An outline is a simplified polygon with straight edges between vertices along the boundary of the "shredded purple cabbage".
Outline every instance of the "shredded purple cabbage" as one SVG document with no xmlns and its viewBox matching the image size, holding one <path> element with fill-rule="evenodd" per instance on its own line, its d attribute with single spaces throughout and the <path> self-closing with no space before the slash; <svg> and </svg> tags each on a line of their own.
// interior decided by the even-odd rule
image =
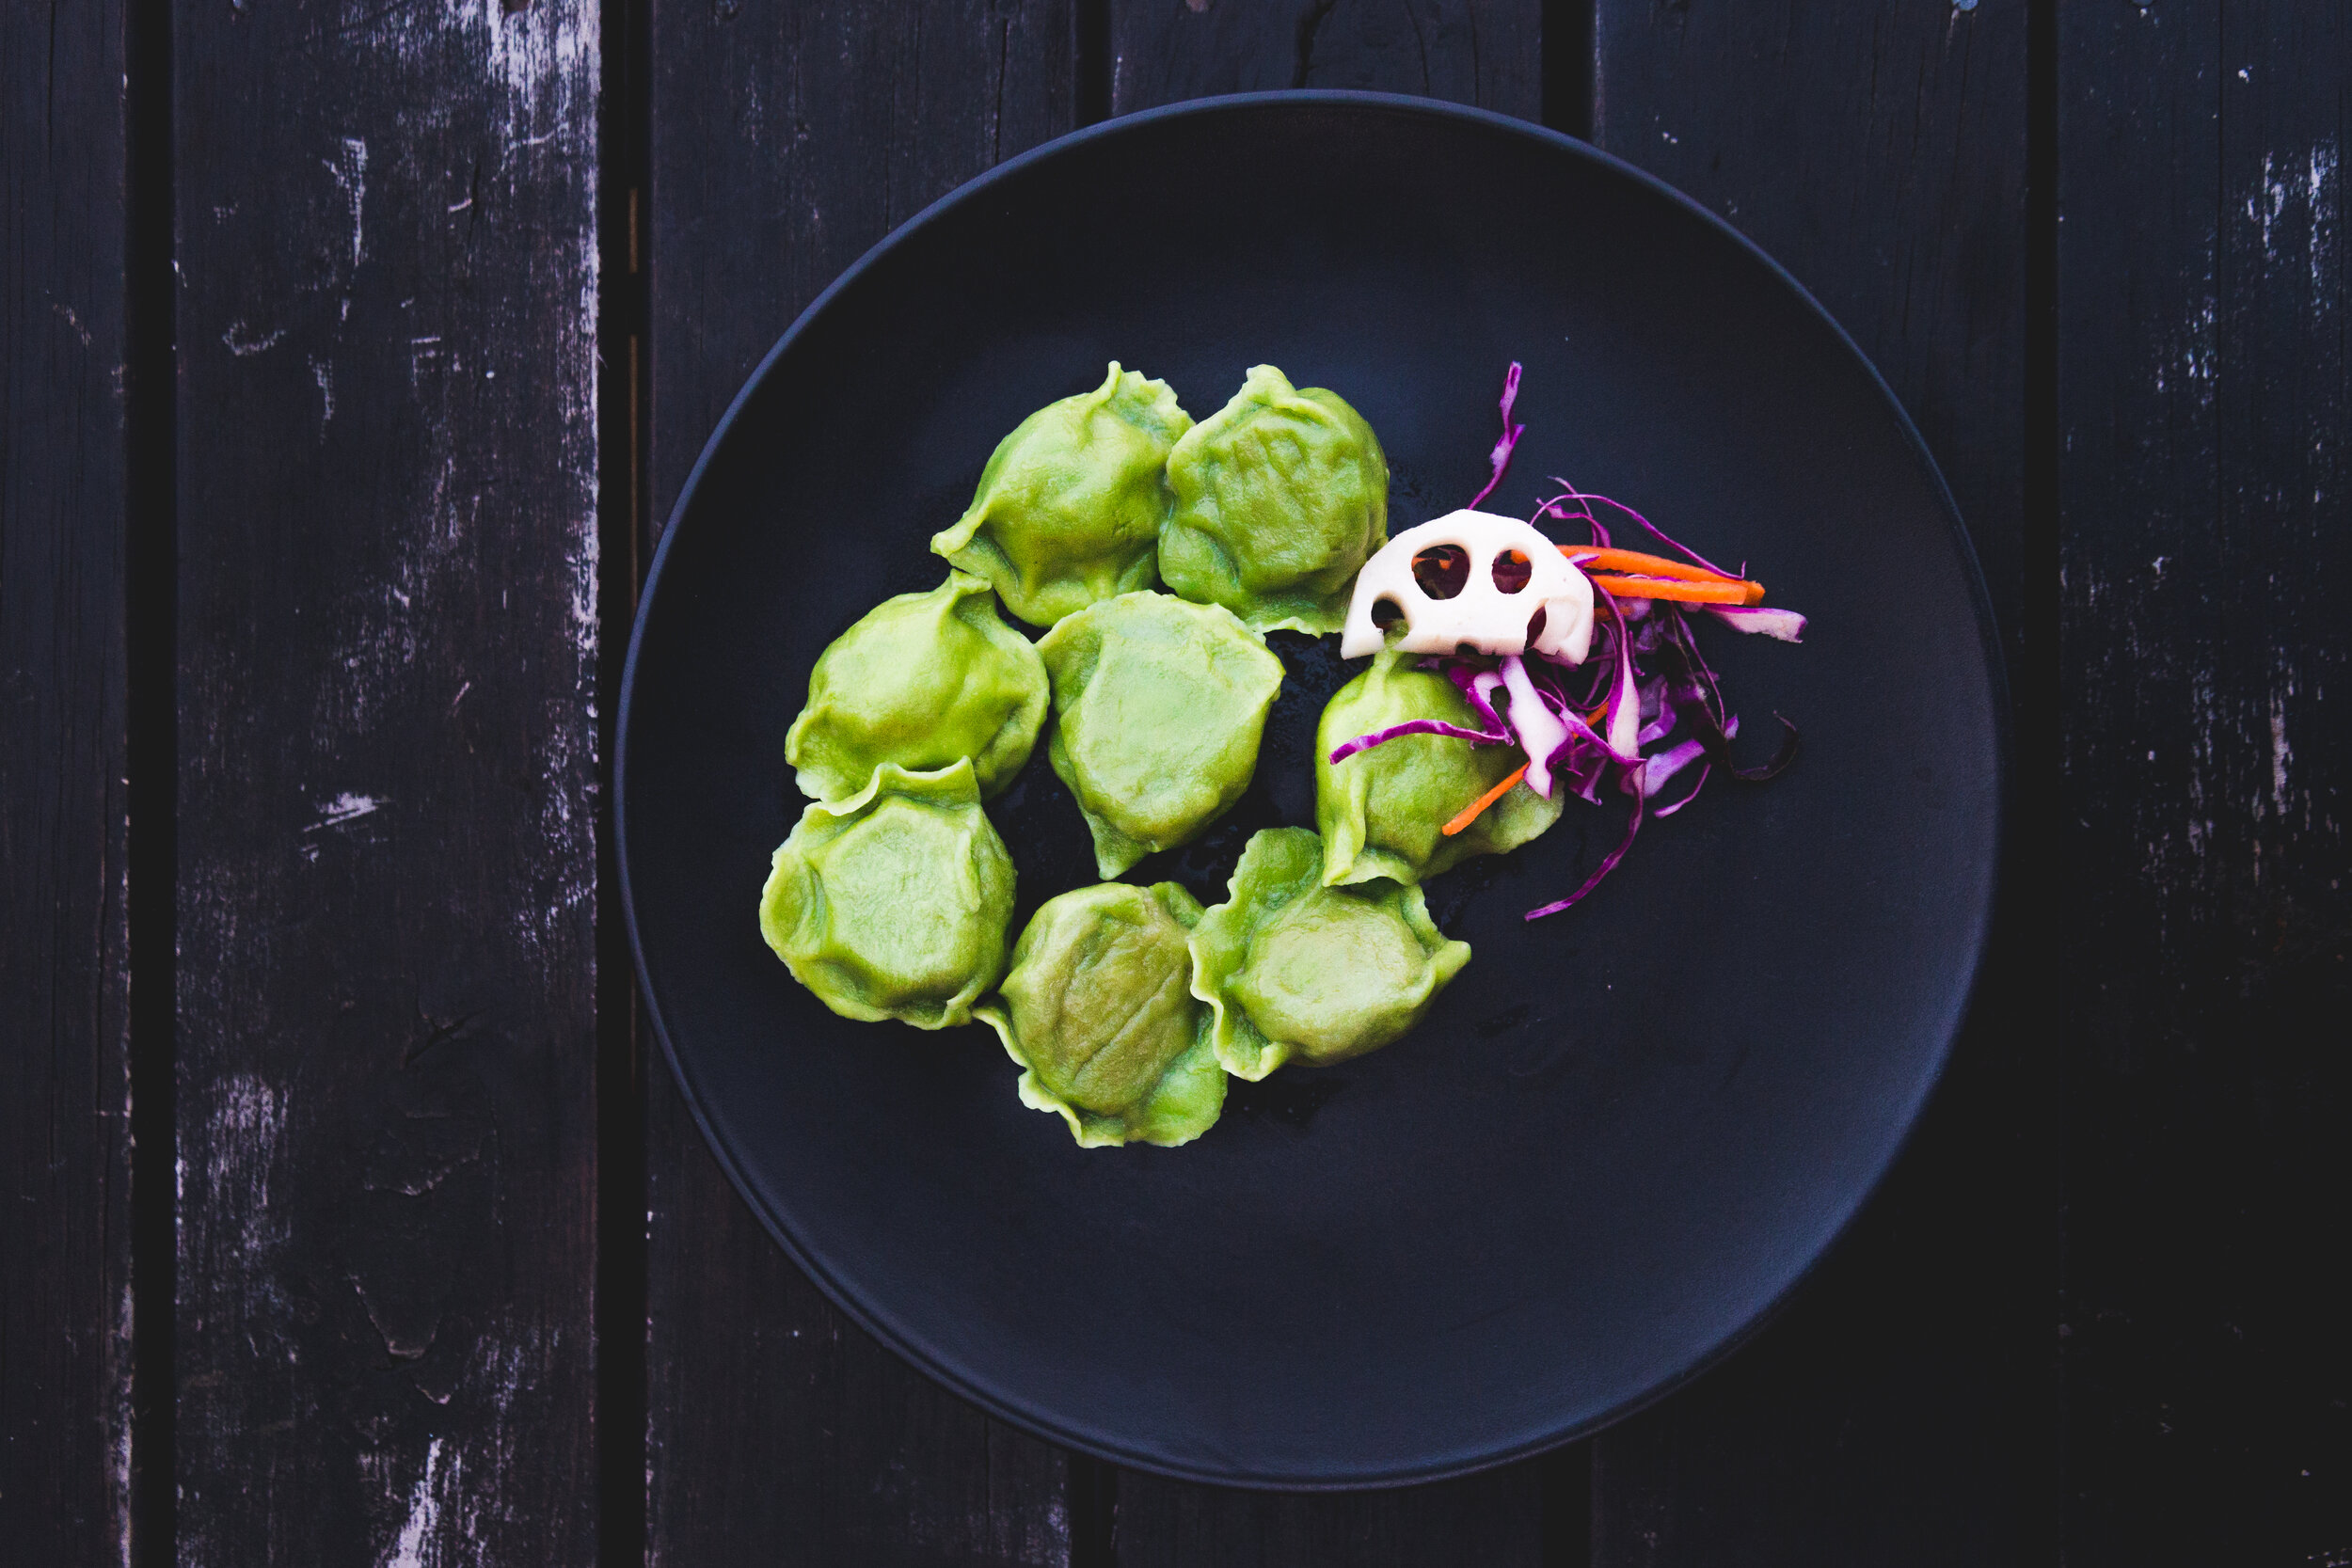
<svg viewBox="0 0 2352 1568">
<path fill-rule="evenodd" d="M 1660 530 L 1639 512 L 1609 497 L 1581 491 L 1566 479 L 1554 475 L 1552 481 L 1563 488 L 1563 499 L 1574 499 L 1582 506 L 1584 517 L 1597 529 L 1600 525 L 1591 513 L 1591 503 L 1597 502 L 1628 516 L 1654 538 L 1686 557 L 1693 563 L 1723 576 L 1744 578 L 1744 564 L 1740 572 L 1732 572 L 1716 565 Z M 1597 539 L 1596 543 L 1606 548 L 1606 539 Z"/>
<path fill-rule="evenodd" d="M 1481 676 L 1492 676 L 1494 672 L 1483 670 L 1455 658 L 1447 661 L 1448 667 L 1445 672 L 1466 700 L 1479 715 L 1491 733 L 1509 734 L 1508 727 L 1485 694 L 1500 683 L 1500 676 L 1482 682 Z"/>
<path fill-rule="evenodd" d="M 1688 793 L 1666 805 L 1653 809 L 1650 814 L 1654 818 L 1663 818 L 1675 815 L 1696 799 L 1709 778 L 1712 768 L 1712 761 L 1703 761 L 1700 766 L 1698 776 Z"/>
<path fill-rule="evenodd" d="M 1554 714 L 1544 701 L 1523 658 L 1509 655 L 1502 660 L 1502 677 L 1511 699 L 1511 728 L 1528 760 L 1524 777 L 1529 787 L 1540 798 L 1549 800 L 1553 780 L 1549 759 L 1566 746 L 1573 734 L 1564 718 Z"/>
<path fill-rule="evenodd" d="M 1525 426 L 1512 423 L 1512 414 L 1522 372 L 1522 366 L 1515 360 L 1510 366 L 1500 401 L 1502 433 L 1490 454 L 1491 471 L 1488 482 L 1469 502 L 1469 508 L 1474 509 L 1492 492 L 1504 477 L 1517 443 Z"/>
<path fill-rule="evenodd" d="M 1563 521 L 1581 521 L 1586 524 L 1591 532 L 1591 545 L 1596 547 L 1610 548 L 1612 542 L 1610 531 L 1590 508 L 1587 499 L 1565 482 L 1555 479 L 1563 487 L 1563 492 L 1540 503 L 1530 518 L 1531 524 L 1549 517 Z M 1575 503 L 1574 510 L 1565 504 L 1571 501 Z"/>
<path fill-rule="evenodd" d="M 1633 804 L 1624 837 L 1581 885 L 1565 897 L 1527 912 L 1523 918 L 1528 921 L 1534 921 L 1568 909 L 1588 895 L 1620 863 L 1631 847 L 1642 824 L 1645 801 L 1639 790 L 1632 794 Z"/>
<path fill-rule="evenodd" d="M 1508 733 L 1487 734 L 1438 721 L 1415 719 L 1350 739 L 1334 750 L 1328 759 L 1334 765 L 1356 753 L 1405 736 L 1420 734 L 1447 736 L 1469 740 L 1475 744 L 1494 745 L 1510 744 L 1513 738 Z"/>
<path fill-rule="evenodd" d="M 1572 711 L 1562 714 L 1562 721 L 1569 731 L 1568 739 L 1562 743 L 1562 752 L 1572 753 L 1580 746 L 1590 749 L 1603 763 L 1625 768 L 1639 765 L 1640 755 L 1621 752 L 1611 747 L 1605 736 L 1594 729 L 1585 718 Z M 1555 768 L 1567 760 L 1557 751 L 1550 760 Z"/>
<path fill-rule="evenodd" d="M 1633 637 L 1622 634 L 1616 641 L 1616 679 L 1608 702 L 1606 737 L 1610 750 L 1621 758 L 1638 756 L 1640 719 L 1633 654 Z M 1613 612 L 1616 603 L 1607 590 L 1595 583 L 1595 590 Z"/>
<path fill-rule="evenodd" d="M 1707 757 L 1708 746 L 1704 739 L 1693 736 L 1672 747 L 1651 754 L 1645 759 L 1642 772 L 1642 792 L 1645 798 L 1655 798 L 1674 777 L 1693 762 L 1701 762 Z M 1727 736 L 1736 737 L 1740 722 L 1735 715 L 1724 728 Z M 1687 798 L 1676 806 L 1687 803 Z"/>
</svg>

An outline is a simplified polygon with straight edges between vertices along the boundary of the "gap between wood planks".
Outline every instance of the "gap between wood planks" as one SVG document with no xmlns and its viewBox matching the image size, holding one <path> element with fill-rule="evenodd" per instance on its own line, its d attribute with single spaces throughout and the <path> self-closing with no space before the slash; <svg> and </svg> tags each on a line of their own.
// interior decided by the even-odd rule
<svg viewBox="0 0 2352 1568">
<path fill-rule="evenodd" d="M 599 15 L 602 95 L 598 112 L 598 587 L 596 887 L 596 1410 L 600 1527 L 596 1559 L 602 1564 L 644 1564 L 647 1547 L 647 1208 L 644 1082 L 634 970 L 620 897 L 612 786 L 621 676 L 651 542 L 644 467 L 648 301 L 645 234 L 651 127 L 647 75 L 651 46 L 651 0 L 602 0 Z"/>
<path fill-rule="evenodd" d="M 2026 0 L 2026 31 L 2023 436 L 2023 539 L 2020 624 L 2010 680 L 2012 753 L 2000 916 L 2010 934 L 2010 984 L 2015 995 L 2048 998 L 2059 994 L 2058 958 L 2066 945 L 2059 920 L 2060 901 L 2028 896 L 2030 869 L 2061 864 L 2062 850 L 2056 771 L 2064 748 L 2058 638 L 2061 613 L 2060 477 L 2062 433 L 2058 390 L 2058 0 Z M 2064 1404 L 2054 1338 L 2037 1331 L 2047 1325 L 2028 1321 L 2024 1343 L 2051 1346 L 2045 1386 L 2059 1418 L 2040 1438 L 2044 1453 L 2034 1468 L 2051 1479 L 2028 1502 L 2026 1532 L 2058 1544 L 2066 1485 L 2063 1459 Z M 2056 1096 L 2031 1111 L 2027 1147 L 2055 1153 L 2062 1132 Z M 2060 1283 L 2060 1256 L 2048 1258 L 2051 1286 Z"/>
<path fill-rule="evenodd" d="M 2059 954 L 2065 950 L 2059 901 L 2027 899 L 2022 868 L 2061 865 L 2060 804 L 2057 784 L 2036 790 L 2026 781 L 2042 779 L 2027 759 L 2049 759 L 2053 775 L 2063 753 L 2063 706 L 2059 642 L 2062 606 L 2059 487 L 2064 437 L 2058 393 L 2059 47 L 2057 0 L 2027 0 L 2024 421 L 2024 551 L 2019 667 L 2011 681 L 2013 762 L 2006 875 L 2010 880 L 2010 917 L 2020 961 L 2014 978 L 2022 993 L 2049 997 L 2059 994 Z M 2063 1550 L 2061 1519 L 2067 1489 L 2064 1457 L 2065 1402 L 2053 1337 L 2047 1382 L 2058 1418 L 2046 1436 L 2047 1515 L 2038 1508 L 2026 1522 Z M 2054 1096 L 2032 1132 L 2033 1148 L 2056 1150 L 2063 1134 L 2061 1099 Z M 2051 1263 L 2052 1284 L 2062 1284 L 2062 1239 Z"/>
<path fill-rule="evenodd" d="M 175 175 L 170 0 L 130 0 L 125 15 L 126 168 L 124 436 L 128 473 L 126 531 L 128 942 L 130 969 L 132 1401 L 129 1540 L 121 1560 L 139 1568 L 172 1568 L 176 1559 L 175 1330 L 176 1266 L 175 1097 L 177 782 L 177 620 Z"/>
</svg>

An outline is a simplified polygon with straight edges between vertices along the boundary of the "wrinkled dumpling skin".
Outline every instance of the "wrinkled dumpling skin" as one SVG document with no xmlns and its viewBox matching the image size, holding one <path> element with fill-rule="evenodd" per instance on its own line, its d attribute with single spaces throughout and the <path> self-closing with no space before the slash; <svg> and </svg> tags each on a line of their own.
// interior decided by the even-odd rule
<svg viewBox="0 0 2352 1568">
<path fill-rule="evenodd" d="M 1256 366 L 1225 408 L 1184 434 L 1168 458 L 1168 480 L 1176 500 L 1159 537 L 1159 573 L 1168 589 L 1190 600 L 1225 605 L 1255 630 L 1288 629 L 1321 634 L 1343 628 L 1356 573 L 1387 538 L 1388 466 L 1375 434 L 1338 395 L 1323 388 L 1295 389 L 1279 369 Z"/>
<path fill-rule="evenodd" d="M 1350 739 L 1405 721 L 1429 719 L 1477 730 L 1485 723 L 1446 675 L 1413 668 L 1419 657 L 1387 648 L 1375 656 L 1369 668 L 1332 697 L 1318 723 L 1315 745 L 1316 815 L 1325 847 L 1324 881 L 1337 886 L 1380 877 L 1411 883 L 1440 873 L 1468 858 L 1507 850 L 1541 835 L 1562 814 L 1565 791 L 1557 786 L 1548 800 L 1523 785 L 1515 786 L 1459 835 L 1443 836 L 1441 827 L 1525 760 L 1514 746 L 1476 746 L 1459 737 L 1430 735 L 1402 736 L 1331 764 L 1329 754 Z"/>
<path fill-rule="evenodd" d="M 1061 895 L 1042 905 L 1020 937 L 998 1001 L 975 1009 L 997 1033 L 1022 1072 L 1018 1093 L 1025 1105 L 1060 1114 L 1081 1147 L 1118 1146 L 1133 1140 L 1171 1147 L 1194 1140 L 1218 1118 L 1225 1096 L 1225 1076 L 1209 1040 L 1210 1009 L 1192 994 L 1188 935 L 1203 912 L 1198 901 L 1180 884 L 1166 882 L 1148 888 L 1110 882 Z"/>
<path fill-rule="evenodd" d="M 961 759 L 946 769 L 918 774 L 883 762 L 859 794 L 837 803 L 812 802 L 775 855 L 759 907 L 762 934 L 793 974 L 835 1013 L 866 1022 L 896 1018 L 920 1028 L 936 1029 L 972 1022 L 972 1004 L 1003 974 L 1015 889 L 1013 862 L 983 812 L 970 759 Z"/>
<path fill-rule="evenodd" d="M 1152 591 L 1104 600 L 1063 620 L 1037 644 L 1050 678 L 1057 724 L 1048 741 L 1048 760 L 1076 799 L 1092 833 L 1100 876 L 1116 878 L 1149 853 L 1186 844 L 1242 796 L 1253 777 L 1265 716 L 1281 684 L 1282 665 L 1259 638 L 1222 607 L 1197 605 Z"/>
<path fill-rule="evenodd" d="M 985 467 L 973 501 L 957 524 L 932 538 L 931 548 L 960 568 L 992 581 L 1009 611 L 1025 622 L 1044 627 L 1094 602 L 1152 584 L 1158 536 L 1171 501 L 1163 472 L 1169 451 L 1193 423 L 1166 383 L 1124 370 L 1114 360 L 1103 384 L 1092 391 L 1064 399 L 1033 413 L 1000 443 Z"/>
<path fill-rule="evenodd" d="M 1001 620 L 986 580 L 953 570 L 938 590 L 895 596 L 867 613 L 823 651 L 810 677 L 808 703 L 788 731 L 786 752 L 803 793 L 822 800 L 841 800 L 866 787 L 876 767 L 887 761 L 911 771 L 937 770 L 969 756 L 984 800 L 1007 787 L 1029 756 L 1051 699 L 1044 668 L 1031 643 Z"/>
<path fill-rule="evenodd" d="M 1206 911 L 1192 934 L 1193 992 L 1213 1008 L 1211 1038 L 1217 1060 L 1234 1076 L 1257 1081 L 1294 1058 L 1319 1065 L 1342 1061 L 1388 1044 L 1408 1032 L 1471 956 L 1469 944 L 1446 939 L 1430 919 L 1421 889 L 1385 879 L 1353 887 L 1327 887 L 1321 879 L 1323 850 L 1316 834 L 1302 829 L 1272 829 L 1252 835 L 1231 880 L 1228 901 Z"/>
</svg>

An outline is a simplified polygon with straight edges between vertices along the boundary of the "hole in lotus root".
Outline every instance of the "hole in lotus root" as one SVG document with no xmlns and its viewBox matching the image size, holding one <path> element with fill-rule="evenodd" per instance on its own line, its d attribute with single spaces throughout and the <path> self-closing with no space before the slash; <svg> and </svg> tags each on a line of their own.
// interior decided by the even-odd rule
<svg viewBox="0 0 2352 1568">
<path fill-rule="evenodd" d="M 1460 594 L 1468 584 L 1470 565 L 1468 552 L 1453 545 L 1438 545 L 1419 553 L 1413 558 L 1412 568 L 1416 579 L 1424 594 L 1433 600 L 1450 599 Z"/>
</svg>

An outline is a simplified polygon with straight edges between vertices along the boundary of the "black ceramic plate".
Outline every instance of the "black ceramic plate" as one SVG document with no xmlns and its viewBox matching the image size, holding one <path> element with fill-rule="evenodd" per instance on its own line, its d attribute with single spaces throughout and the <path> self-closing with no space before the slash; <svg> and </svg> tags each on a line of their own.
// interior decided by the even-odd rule
<svg viewBox="0 0 2352 1568">
<path fill-rule="evenodd" d="M 1785 274 L 1703 210 L 1582 144 L 1483 113 L 1373 95 L 1295 93 L 1212 102 L 1119 120 L 1021 157 L 930 209 L 854 266 L 785 335 L 715 433 L 664 538 L 629 654 L 619 755 L 623 880 L 643 977 L 669 1058 L 721 1161 L 791 1256 L 857 1321 L 949 1386 L 1020 1425 L 1123 1462 L 1183 1477 L 1254 1485 L 1348 1486 L 1433 1479 L 1526 1453 L 1604 1424 L 1692 1373 L 1758 1321 L 1826 1247 L 1887 1166 L 1945 1062 L 1980 956 L 1992 888 L 2004 754 L 1998 671 L 1979 577 L 1948 497 L 1910 423 L 1850 341 Z M 1032 408 L 1095 385 L 1111 357 L 1169 381 L 1197 418 L 1216 410 L 1257 362 L 1346 396 L 1378 431 L 1393 465 L 1392 531 L 1463 505 L 1484 482 L 1504 368 L 1524 361 L 1519 461 L 1492 505 L 1526 515 L 1550 472 L 1627 500 L 1812 616 L 1802 648 L 1701 628 L 1762 752 L 1775 708 L 1804 727 L 1802 759 L 1768 786 L 1716 783 L 1690 812 L 1646 828 L 1624 867 L 1581 907 L 1533 925 L 1521 913 L 1572 888 L 1621 831 L 1622 812 L 1575 804 L 1547 838 L 1431 884 L 1432 911 L 1476 956 L 1417 1033 L 1359 1062 L 1234 1086 L 1221 1123 L 1189 1148 L 1080 1150 L 1057 1118 L 1020 1106 L 1012 1064 L 982 1027 L 930 1034 L 833 1017 L 762 946 L 754 913 L 771 853 L 802 810 L 782 749 L 818 650 L 880 599 L 941 579 L 926 540 L 959 515 L 994 442 Z M 1137 867 L 1135 881 L 1179 876 L 1213 903 L 1248 830 L 1312 820 L 1308 746 L 1318 705 L 1341 676 L 1335 641 L 1276 638 L 1293 670 L 1249 797 L 1204 845 Z M 1023 909 L 1094 879 L 1083 825 L 1039 751 L 1022 783 L 991 808 L 1019 866 Z"/>
</svg>

